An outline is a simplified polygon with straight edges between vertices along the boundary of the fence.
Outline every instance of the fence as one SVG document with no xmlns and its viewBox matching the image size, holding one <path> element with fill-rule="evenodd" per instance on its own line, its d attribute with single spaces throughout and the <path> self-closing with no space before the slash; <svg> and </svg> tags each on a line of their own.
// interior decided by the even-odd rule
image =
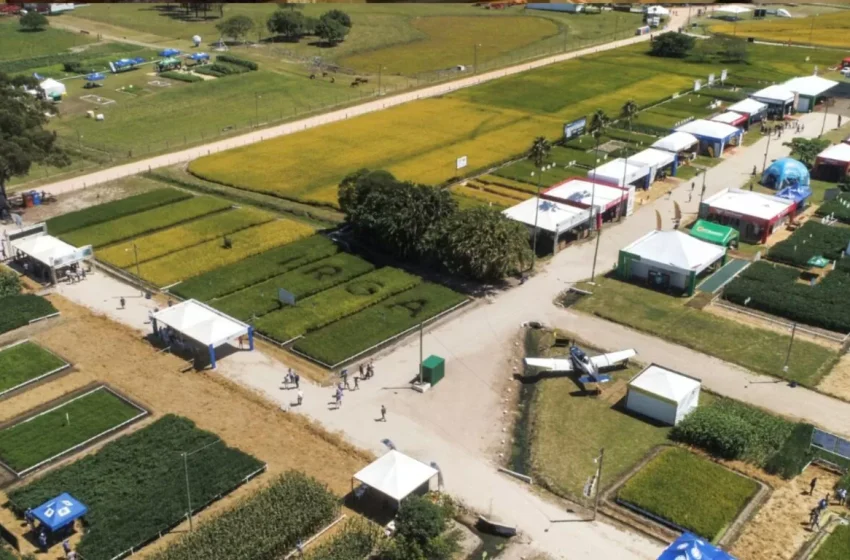
<svg viewBox="0 0 850 560">
<path fill-rule="evenodd" d="M 711 303 L 719 308 L 737 313 L 768 323 L 781 327 L 790 331 L 793 327 L 798 333 L 803 333 L 809 336 L 822 339 L 826 341 L 843 345 L 847 343 L 850 338 L 850 334 L 844 335 L 807 327 L 799 324 L 794 327 L 793 321 L 783 320 L 775 316 L 770 315 L 741 307 L 728 302 L 722 299 L 722 292 L 718 292 Z"/>
<path fill-rule="evenodd" d="M 842 471 L 847 469 L 850 464 L 850 441 L 830 433 L 815 428 L 812 433 L 810 446 L 825 453 L 828 455 L 820 454 L 819 458 L 840 467 Z M 834 462 L 829 459 L 836 459 Z"/>
</svg>

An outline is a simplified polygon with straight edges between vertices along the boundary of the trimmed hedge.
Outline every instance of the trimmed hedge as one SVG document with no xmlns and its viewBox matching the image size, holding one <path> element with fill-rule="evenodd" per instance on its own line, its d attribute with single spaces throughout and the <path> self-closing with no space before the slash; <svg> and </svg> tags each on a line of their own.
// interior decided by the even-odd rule
<svg viewBox="0 0 850 560">
<path fill-rule="evenodd" d="M 0 334 L 28 325 L 30 321 L 38 319 L 58 312 L 51 302 L 39 296 L 31 294 L 21 294 L 19 295 L 13 295 L 0 298 L 0 330 Z"/>
<path fill-rule="evenodd" d="M 787 480 L 795 477 L 800 474 L 813 458 L 813 454 L 811 450 L 811 440 L 813 429 L 813 425 L 800 423 L 796 425 L 780 450 L 767 460 L 763 469 L 770 474 L 777 475 Z"/>
<path fill-rule="evenodd" d="M 816 214 L 819 216 L 824 216 L 831 215 L 838 221 L 846 224 L 850 224 L 850 209 L 841 202 L 850 202 L 850 193 L 840 193 L 835 199 L 825 202 L 817 209 Z"/>
<path fill-rule="evenodd" d="M 258 70 L 258 64 L 255 62 L 241 58 L 231 55 L 226 54 L 216 55 L 216 61 L 228 63 L 246 68 L 252 71 Z"/>
<path fill-rule="evenodd" d="M 172 71 L 168 71 L 158 74 L 158 76 L 174 80 L 190 83 L 202 82 L 204 79 L 198 76 L 191 74 L 182 72 Z M 196 72 L 199 69 L 195 69 Z"/>
<path fill-rule="evenodd" d="M 79 229 L 123 217 L 129 215 L 191 198 L 192 194 L 172 188 L 161 188 L 137 195 L 73 212 L 49 219 L 46 223 L 49 235 L 58 236 Z"/>
<path fill-rule="evenodd" d="M 850 240 L 850 228 L 839 227 L 822 224 L 817 221 L 810 220 L 805 223 L 787 239 L 776 244 L 769 251 L 767 257 L 772 260 L 806 268 L 809 259 L 815 256 L 822 256 L 830 260 L 840 259 Z"/>
</svg>

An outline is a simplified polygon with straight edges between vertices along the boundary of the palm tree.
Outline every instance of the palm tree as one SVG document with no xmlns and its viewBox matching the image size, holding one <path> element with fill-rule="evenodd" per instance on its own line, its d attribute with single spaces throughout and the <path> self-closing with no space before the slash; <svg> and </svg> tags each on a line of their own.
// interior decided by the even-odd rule
<svg viewBox="0 0 850 560">
<path fill-rule="evenodd" d="M 542 168 L 551 150 L 551 144 L 545 137 L 541 136 L 535 138 L 529 151 L 529 157 L 538 169 Z"/>
<path fill-rule="evenodd" d="M 622 106 L 620 114 L 620 118 L 621 118 L 628 122 L 629 128 L 630 133 L 632 129 L 632 121 L 637 117 L 638 111 L 638 106 L 636 102 L 632 99 L 630 99 Z"/>
<path fill-rule="evenodd" d="M 605 113 L 602 109 L 597 109 L 591 117 L 591 121 L 588 127 L 588 131 L 597 141 L 597 146 L 599 138 L 602 134 L 603 130 L 607 127 L 610 122 L 610 118 Z"/>
</svg>

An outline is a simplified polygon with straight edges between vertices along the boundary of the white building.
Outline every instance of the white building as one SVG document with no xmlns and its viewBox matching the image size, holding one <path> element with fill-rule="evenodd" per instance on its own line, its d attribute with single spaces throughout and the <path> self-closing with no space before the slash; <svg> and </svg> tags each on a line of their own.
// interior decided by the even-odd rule
<svg viewBox="0 0 850 560">
<path fill-rule="evenodd" d="M 651 364 L 634 377 L 629 383 L 626 404 L 627 409 L 636 413 L 669 425 L 676 425 L 698 406 L 701 387 L 701 381 L 696 378 L 664 368 L 655 364 Z"/>
</svg>

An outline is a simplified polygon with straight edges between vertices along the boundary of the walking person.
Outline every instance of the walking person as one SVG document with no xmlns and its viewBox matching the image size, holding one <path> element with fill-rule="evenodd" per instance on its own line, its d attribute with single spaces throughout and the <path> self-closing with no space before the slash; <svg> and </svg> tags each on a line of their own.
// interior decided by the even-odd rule
<svg viewBox="0 0 850 560">
<path fill-rule="evenodd" d="M 340 383 L 340 388 L 344 387 L 347 388 L 349 387 L 348 378 L 348 374 L 347 369 L 343 369 L 340 373 L 340 376 L 342 380 L 342 383 Z"/>
<path fill-rule="evenodd" d="M 124 310 L 126 305 L 126 302 L 124 297 L 121 297 L 119 301 L 121 310 Z"/>
<path fill-rule="evenodd" d="M 847 495 L 847 489 L 843 488 L 840 488 L 837 492 L 838 501 L 838 505 L 842 506 L 846 505 Z"/>
<path fill-rule="evenodd" d="M 46 531 L 43 528 L 38 535 L 38 540 L 39 546 L 42 552 L 46 553 L 48 549 L 48 540 Z"/>
<path fill-rule="evenodd" d="M 65 539 L 62 543 L 63 551 L 67 559 L 69 557 L 71 552 L 71 548 L 70 543 L 68 539 Z"/>
<path fill-rule="evenodd" d="M 344 386 L 346 390 L 351 390 L 351 387 L 349 383 L 348 375 L 346 374 L 344 378 Z"/>
<path fill-rule="evenodd" d="M 827 509 L 829 504 L 829 494 L 826 494 L 825 497 L 820 500 L 818 504 L 818 509 L 822 511 Z"/>
<path fill-rule="evenodd" d="M 364 367 L 363 363 L 360 363 L 359 366 L 359 374 L 360 378 L 364 378 Z"/>
<path fill-rule="evenodd" d="M 337 392 L 336 397 L 336 409 L 342 408 L 341 407 L 342 400 L 343 398 L 343 394 L 341 390 Z"/>
<path fill-rule="evenodd" d="M 380 414 L 381 412 L 381 420 L 382 422 L 386 422 L 386 414 L 387 410 L 385 406 L 386 405 L 381 405 Z"/>
<path fill-rule="evenodd" d="M 300 406 L 302 405 L 303 399 L 303 391 L 300 390 L 300 388 L 297 392 L 297 405 Z"/>
<path fill-rule="evenodd" d="M 296 389 L 299 389 L 300 385 L 300 375 L 295 371 L 293 371 L 292 376 L 293 381 Z"/>
<path fill-rule="evenodd" d="M 355 376 L 354 379 L 354 390 L 359 390 L 359 376 Z"/>
<path fill-rule="evenodd" d="M 810 491 L 809 495 L 812 496 L 815 489 L 818 481 L 817 477 L 814 477 L 810 482 Z"/>
<path fill-rule="evenodd" d="M 820 511 L 816 508 L 813 508 L 810 513 L 810 531 L 814 531 L 815 528 L 820 529 L 819 520 Z"/>
</svg>

